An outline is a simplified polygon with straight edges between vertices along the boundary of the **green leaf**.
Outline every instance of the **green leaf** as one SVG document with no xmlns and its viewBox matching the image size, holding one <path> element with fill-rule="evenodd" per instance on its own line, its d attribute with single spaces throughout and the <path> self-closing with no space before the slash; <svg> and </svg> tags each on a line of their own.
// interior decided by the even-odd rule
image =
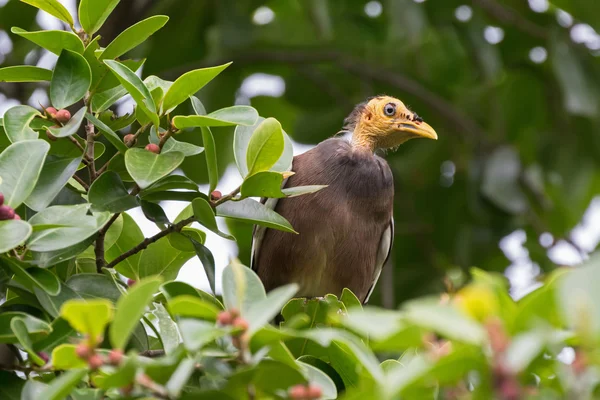
<svg viewBox="0 0 600 400">
<path fill-rule="evenodd" d="M 228 63 L 222 65 L 208 68 L 204 68 L 190 71 L 180 76 L 173 84 L 165 94 L 162 107 L 163 113 L 168 113 L 178 105 L 188 99 L 189 96 L 193 95 L 197 92 L 209 82 L 214 79 L 217 75 L 230 65 L 232 63 Z"/>
<path fill-rule="evenodd" d="M 17 339 L 10 328 L 11 322 L 13 318 L 18 318 L 24 321 L 29 335 L 32 336 L 32 340 L 36 340 L 51 333 L 51 327 L 48 323 L 23 312 L 5 312 L 0 313 L 0 343 L 16 343 Z"/>
<path fill-rule="evenodd" d="M 172 189 L 184 189 L 189 190 L 198 191 L 198 184 L 186 177 L 181 175 L 169 175 L 159 180 L 148 187 L 141 191 L 142 195 L 147 194 L 164 191 Z"/>
<path fill-rule="evenodd" d="M 70 300 L 64 303 L 60 310 L 60 316 L 67 321 L 78 332 L 85 335 L 88 335 L 91 340 L 96 340 L 104 335 L 104 330 L 113 318 L 113 305 L 108 299 L 98 299 L 96 300 Z"/>
<path fill-rule="evenodd" d="M 171 223 L 170 222 L 164 211 L 160 205 L 156 203 L 149 202 L 142 199 L 141 204 L 142 211 L 147 219 L 158 224 L 162 224 L 166 225 Z"/>
<path fill-rule="evenodd" d="M 112 247 L 106 251 L 105 256 L 107 262 L 110 262 L 125 252 L 130 250 L 144 240 L 144 236 L 136 222 L 127 213 L 123 213 L 123 226 L 121 234 L 118 239 Z M 142 253 L 137 253 L 125 259 L 115 266 L 115 269 L 121 274 L 127 277 L 135 280 L 139 280 L 139 262 Z"/>
<path fill-rule="evenodd" d="M 247 222 L 280 230 L 287 232 L 297 233 L 286 219 L 261 203 L 249 198 L 243 200 L 234 202 L 230 201 L 217 206 L 216 211 L 217 216 L 225 217 Z"/>
<path fill-rule="evenodd" d="M 155 182 L 164 177 L 176 169 L 183 161 L 185 157 L 181 152 L 173 152 L 157 154 L 151 152 L 144 149 L 136 148 L 132 148 L 127 151 L 125 155 L 125 164 L 128 172 L 135 181 L 142 189 L 146 188 Z"/>
<path fill-rule="evenodd" d="M 36 286 L 43 290 L 50 295 L 55 296 L 60 292 L 60 283 L 56 275 L 47 270 L 36 267 L 25 268 L 28 266 L 15 259 L 7 258 L 0 259 L 0 264 L 4 265 L 11 269 L 17 278 L 18 277 L 22 283 L 33 286 Z"/>
<path fill-rule="evenodd" d="M 14 143 L 9 146 L 0 153 L 0 176 L 2 179 L 0 182 L 0 193 L 3 193 L 6 204 L 14 209 L 23 203 L 32 192 L 38 180 L 45 159 L 50 147 L 48 143 L 42 140 L 27 140 Z"/>
<path fill-rule="evenodd" d="M 71 392 L 81 381 L 87 374 L 87 369 L 75 369 L 66 372 L 53 380 L 47 388 L 41 393 L 39 398 L 47 400 L 64 400 Z"/>
<path fill-rule="evenodd" d="M 78 356 L 76 352 L 76 345 L 70 344 L 61 344 L 53 349 L 52 354 L 52 363 L 55 369 L 67 370 L 83 368 L 87 367 L 87 362 Z"/>
<path fill-rule="evenodd" d="M 345 306 L 348 310 L 351 308 L 355 307 L 360 310 L 362 310 L 362 303 L 357 297 L 350 289 L 346 288 L 344 288 L 341 295 L 340 300 Z"/>
<path fill-rule="evenodd" d="M 201 198 L 197 198 L 193 200 L 192 204 L 194 215 L 197 221 L 203 226 L 220 236 L 227 239 L 234 240 L 233 236 L 220 231 L 217 224 L 214 211 L 211 205 L 205 199 Z"/>
<path fill-rule="evenodd" d="M 118 349 L 124 349 L 133 331 L 146 310 L 147 305 L 150 303 L 162 282 L 162 278 L 158 277 L 147 278 L 137 282 L 134 286 L 129 289 L 128 293 L 121 297 L 117 303 L 115 316 L 109 330 L 109 337 L 112 347 Z"/>
<path fill-rule="evenodd" d="M 234 135 L 234 154 L 235 160 L 241 175 L 245 178 L 248 174 L 247 155 L 247 151 L 249 144 L 254 132 L 262 123 L 266 119 L 259 117 L 256 123 L 252 126 L 237 126 Z M 284 149 L 282 155 L 270 169 L 271 171 L 284 172 L 292 170 L 293 151 L 293 145 L 291 140 L 286 133 L 282 131 L 284 138 Z"/>
<path fill-rule="evenodd" d="M 58 317 L 51 323 L 52 332 L 41 340 L 34 343 L 33 347 L 36 352 L 44 351 L 49 352 L 53 350 L 61 344 L 68 342 L 77 335 L 70 325 L 62 318 Z"/>
<path fill-rule="evenodd" d="M 91 114 L 87 113 L 86 117 L 90 122 L 96 126 L 101 133 L 103 133 L 106 138 L 117 150 L 123 154 L 128 150 L 128 148 L 118 135 L 107 125 L 103 122 L 98 119 Z"/>
<path fill-rule="evenodd" d="M 45 361 L 41 359 L 33 349 L 31 340 L 28 333 L 26 324 L 22 319 L 17 317 L 12 319 L 10 323 L 12 331 L 19 342 L 23 348 L 28 354 L 30 359 L 34 361 L 37 365 L 42 366 L 45 364 Z"/>
<path fill-rule="evenodd" d="M 253 304 L 245 315 L 245 316 L 249 323 L 249 334 L 252 334 L 269 322 L 278 315 L 285 304 L 296 294 L 299 289 L 298 284 L 288 284 L 277 288 L 268 293 L 268 295 L 264 299 L 257 301 Z"/>
<path fill-rule="evenodd" d="M 171 376 L 165 387 L 168 393 L 171 397 L 176 398 L 180 395 L 184 387 L 194 372 L 196 364 L 195 360 L 191 358 L 187 358 L 180 362 L 180 363 L 175 371 Z"/>
<path fill-rule="evenodd" d="M 46 12 L 55 17 L 69 24 L 72 28 L 74 24 L 73 18 L 64 6 L 57 0 L 20 0 L 23 2 L 31 5 L 41 10 Z"/>
<path fill-rule="evenodd" d="M 304 368 L 305 372 L 304 374 L 309 381 L 312 385 L 320 387 L 322 391 L 322 399 L 338 399 L 338 394 L 336 385 L 332 379 L 325 372 L 313 365 L 299 361 L 298 361 L 300 365 Z"/>
<path fill-rule="evenodd" d="M 77 53 L 65 49 L 61 53 L 55 66 L 50 85 L 50 97 L 52 105 L 57 109 L 61 109 L 69 106 L 77 102 L 82 99 L 90 87 L 91 83 L 91 72 L 90 67 L 84 57 Z"/>
<path fill-rule="evenodd" d="M 31 225 L 24 221 L 18 220 L 5 220 L 0 222 L 0 254 L 7 252 L 23 244 L 28 239 L 32 232 L 32 228 Z"/>
<path fill-rule="evenodd" d="M 25 140 L 33 140 L 38 139 L 39 135 L 37 132 L 30 128 L 30 124 L 36 116 L 41 116 L 41 113 L 37 110 L 29 106 L 24 105 L 20 105 L 8 109 L 4 115 L 4 129 L 9 140 L 13 143 Z"/>
<path fill-rule="evenodd" d="M 170 137 L 164 144 L 161 153 L 173 152 L 174 151 L 181 152 L 186 157 L 193 156 L 202 153 L 204 150 L 204 148 L 187 142 L 182 142 Z M 152 126 L 150 130 L 150 142 L 152 143 L 159 144 L 160 140 L 157 134 L 156 127 Z M 165 133 L 164 129 L 160 128 L 161 133 Z"/>
<path fill-rule="evenodd" d="M 172 280 L 176 278 L 179 271 L 188 260 L 193 257 L 194 253 L 190 252 L 186 252 L 173 248 L 170 244 L 167 238 L 163 238 L 148 246 L 142 253 L 139 264 L 139 269 L 138 273 L 140 278 L 156 275 L 159 275 L 166 280 Z"/>
<path fill-rule="evenodd" d="M 81 0 L 78 11 L 79 19 L 82 27 L 88 35 L 91 35 L 100 29 L 108 17 L 118 4 L 120 0 Z"/>
<path fill-rule="evenodd" d="M 34 231 L 27 243 L 28 248 L 33 251 L 40 252 L 59 250 L 72 246 L 83 241 L 91 236 L 95 233 L 107 222 L 110 217 L 110 213 L 96 213 L 93 215 L 87 215 L 89 204 L 79 204 L 81 205 L 63 206 L 54 206 L 47 208 L 29 219 L 29 223 L 34 227 Z"/>
<path fill-rule="evenodd" d="M 40 211 L 46 208 L 54 200 L 77 170 L 83 157 L 69 158 L 60 158 L 53 156 L 48 156 L 45 161 L 38 181 L 33 191 L 24 202 L 31 210 Z"/>
<path fill-rule="evenodd" d="M 200 230 L 193 228 L 187 227 L 183 227 L 180 233 L 175 231 L 167 236 L 167 237 L 172 247 L 179 250 L 186 252 L 196 252 L 196 250 L 190 239 L 192 239 L 200 243 L 200 244 L 204 244 L 206 239 L 206 233 Z"/>
<path fill-rule="evenodd" d="M 125 211 L 138 206 L 138 202 L 135 196 L 130 195 L 118 174 L 112 171 L 107 171 L 95 180 L 90 187 L 88 194 L 89 202 L 93 204 L 93 208 L 98 211 L 108 211 L 112 213 L 117 213 Z"/>
<path fill-rule="evenodd" d="M 29 32 L 23 29 L 16 27 L 12 27 L 11 32 L 20 36 L 57 55 L 61 54 L 62 50 L 66 49 L 81 54 L 84 52 L 84 44 L 78 36 L 71 32 L 59 30 L 52 30 Z"/>
<path fill-rule="evenodd" d="M 119 85 L 115 87 L 93 95 L 91 104 L 92 112 L 97 113 L 102 112 L 106 110 L 111 106 L 118 100 L 123 97 L 127 94 L 127 90 L 123 86 Z"/>
<path fill-rule="evenodd" d="M 223 284 L 222 293 L 224 303 L 228 310 L 236 309 L 240 312 L 242 316 L 246 316 L 252 309 L 254 305 L 266 299 L 267 295 L 260 279 L 254 271 L 236 261 L 234 261 L 223 270 L 222 280 Z"/>
<path fill-rule="evenodd" d="M 208 281 L 213 294 L 216 294 L 215 283 L 216 280 L 215 275 L 215 263 L 214 258 L 211 251 L 206 247 L 199 241 L 195 239 L 190 236 L 187 236 L 191 242 L 197 255 L 200 260 L 202 264 Z"/>
<path fill-rule="evenodd" d="M 286 196 L 281 189 L 284 177 L 282 173 L 270 171 L 262 171 L 246 177 L 241 186 L 241 198 L 254 197 L 281 198 Z"/>
<path fill-rule="evenodd" d="M 50 81 L 52 77 L 52 71 L 42 68 L 31 66 L 9 66 L 11 67 L 0 68 L 0 82 L 33 82 Z"/>
<path fill-rule="evenodd" d="M 173 315 L 177 316 L 198 318 L 210 321 L 215 321 L 219 312 L 221 311 L 217 306 L 192 295 L 181 295 L 169 300 L 168 305 L 169 312 Z"/>
<path fill-rule="evenodd" d="M 138 106 L 151 120 L 155 126 L 159 126 L 159 119 L 157 113 L 156 106 L 149 90 L 140 78 L 130 69 L 125 65 L 119 62 L 111 60 L 105 60 L 104 62 L 118 79 L 135 101 Z"/>
<path fill-rule="evenodd" d="M 268 170 L 276 163 L 283 153 L 284 147 L 284 139 L 282 129 L 280 123 L 273 118 L 267 118 L 259 125 L 253 133 L 248 146 L 246 157 L 248 170 L 248 174 L 252 175 L 258 172 Z"/>
<path fill-rule="evenodd" d="M 86 114 L 86 108 L 82 106 L 63 127 L 57 128 L 49 127 L 48 129 L 54 136 L 59 138 L 71 136 L 76 134 L 80 127 Z"/>
<path fill-rule="evenodd" d="M 176 325 L 165 308 L 162 303 L 155 303 L 153 314 L 157 318 L 161 340 L 163 344 L 165 352 L 168 355 L 174 352 L 177 348 L 180 342 L 179 332 Z"/>
<path fill-rule="evenodd" d="M 124 54 L 145 41 L 149 37 L 165 25 L 169 19 L 169 17 L 161 15 L 157 15 L 143 20 L 131 26 L 118 35 L 106 48 L 98 59 L 105 60 L 114 59 Z"/>
<path fill-rule="evenodd" d="M 257 111 L 253 108 L 249 106 L 232 106 L 215 111 L 205 116 L 203 115 L 177 116 L 173 119 L 173 123 L 178 129 L 182 129 L 196 127 L 217 127 L 241 125 L 252 126 L 258 117 Z"/>
<path fill-rule="evenodd" d="M 183 295 L 187 295 L 199 298 L 206 302 L 210 303 L 222 310 L 224 308 L 217 298 L 207 293 L 195 288 L 190 285 L 180 281 L 173 281 L 165 283 L 161 287 L 161 291 L 164 295 L 167 300 L 171 300 L 179 296 Z"/>
<path fill-rule="evenodd" d="M 182 337 L 185 348 L 191 352 L 196 352 L 205 345 L 220 337 L 225 336 L 228 332 L 228 330 L 217 328 L 213 322 L 204 321 L 192 319 L 183 319 L 178 324 Z"/>
<path fill-rule="evenodd" d="M 214 138 L 210 128 L 206 127 L 201 128 L 206 161 L 209 181 L 209 193 L 216 189 L 218 183 L 219 175 L 218 167 L 217 162 L 217 157 L 216 146 Z"/>
</svg>

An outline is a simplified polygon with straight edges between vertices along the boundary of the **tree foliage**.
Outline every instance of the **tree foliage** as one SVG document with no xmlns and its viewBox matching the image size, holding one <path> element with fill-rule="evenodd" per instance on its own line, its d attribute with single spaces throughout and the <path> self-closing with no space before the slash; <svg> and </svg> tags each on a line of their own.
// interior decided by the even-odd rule
<svg viewBox="0 0 600 400">
<path fill-rule="evenodd" d="M 586 47 L 573 43 L 553 17 L 559 6 L 598 29 L 599 22 L 583 0 L 553 1 L 550 12 L 533 15 L 523 2 L 477 1 L 467 24 L 457 20 L 459 1 L 385 1 L 381 15 L 365 15 L 362 7 L 350 2 L 268 2 L 275 19 L 267 24 L 251 22 L 262 2 L 187 2 L 173 0 L 126 12 L 135 2 L 81 0 L 76 17 L 56 0 L 11 0 L 1 9 L 0 24 L 13 24 L 14 50 L 9 54 L 11 66 L 0 68 L 1 89 L 24 100 L 31 90 L 45 84 L 51 104 L 11 106 L 0 121 L 0 397 L 9 399 L 188 398 L 356 398 L 365 399 L 428 398 L 594 398 L 600 394 L 600 301 L 595 284 L 600 277 L 598 256 L 573 271 L 555 267 L 536 238 L 545 231 L 566 240 L 598 190 L 594 131 L 598 118 L 598 62 Z M 320 185 L 281 190 L 281 182 L 291 169 L 292 140 L 311 144 L 334 134 L 353 103 L 379 92 L 396 92 L 440 132 L 440 146 L 412 144 L 388 157 L 396 180 L 396 246 L 384 287 L 400 300 L 435 291 L 445 293 L 413 299 L 394 311 L 362 305 L 350 291 L 311 300 L 294 298 L 298 286 L 291 284 L 266 293 L 258 277 L 247 267 L 250 231 L 255 224 L 294 233 L 289 222 L 251 197 L 283 197 L 319 191 Z M 527 231 L 530 256 L 548 273 L 537 289 L 515 302 L 501 273 L 507 261 L 497 246 L 500 238 L 519 227 Z M 258 71 L 282 76 L 287 86 L 281 98 L 259 95 L 249 101 L 238 90 L 243 79 Z M 206 230 L 238 243 L 240 254 L 222 273 L 221 294 L 216 296 L 214 250 L 205 246 Z M 213 293 L 207 293 L 175 279 L 185 262 L 198 256 Z M 31 49 L 42 47 L 59 57 L 52 70 L 21 64 Z M 71 32 L 34 30 L 35 7 L 63 21 Z M 235 164 L 244 182 L 230 193 L 215 192 L 226 165 Z M 127 211 L 138 207 L 161 231 L 147 238 Z M 479 34 L 491 20 L 506 27 L 504 41 L 494 46 Z M 169 199 L 187 204 L 178 217 L 170 221 L 160 204 Z M 526 61 L 530 50 L 541 45 L 547 49 L 549 62 L 539 65 Z M 131 114 L 115 115 L 115 103 L 128 94 L 136 104 Z M 457 268 L 471 276 L 470 283 L 446 273 Z M 227 221 L 230 234 L 219 229 L 218 219 Z M 208 193 L 200 192 L 198 183 L 209 183 Z"/>
</svg>

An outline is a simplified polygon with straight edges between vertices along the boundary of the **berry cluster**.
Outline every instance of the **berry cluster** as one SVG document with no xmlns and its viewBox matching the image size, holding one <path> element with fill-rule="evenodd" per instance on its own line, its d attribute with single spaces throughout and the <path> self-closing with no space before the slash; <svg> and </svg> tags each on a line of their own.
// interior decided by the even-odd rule
<svg viewBox="0 0 600 400">
<path fill-rule="evenodd" d="M 71 118 L 71 113 L 65 109 L 57 110 L 53 107 L 49 107 L 44 110 L 48 118 L 49 118 L 61 124 L 67 123 Z M 54 141 L 58 139 L 47 129 L 46 134 L 49 140 Z M 56 125 L 51 128 L 60 128 Z"/>
<path fill-rule="evenodd" d="M 294 400 L 316 400 L 320 399 L 322 395 L 322 391 L 320 387 L 315 385 L 294 385 L 289 391 L 289 397 Z"/>
<path fill-rule="evenodd" d="M 14 211 L 14 209 L 7 205 L 4 205 L 4 197 L 2 193 L 0 193 L 0 220 L 10 220 L 12 219 L 19 220 L 21 219 L 19 215 Z"/>
<path fill-rule="evenodd" d="M 217 317 L 217 321 L 220 325 L 225 326 L 231 326 L 237 330 L 241 334 L 246 332 L 249 326 L 248 322 L 244 318 L 240 316 L 239 310 L 232 309 L 232 310 L 220 312 Z"/>
<path fill-rule="evenodd" d="M 78 357 L 82 359 L 87 361 L 90 369 L 95 370 L 106 364 L 117 366 L 121 364 L 123 357 L 123 351 L 116 349 L 114 349 L 109 352 L 108 357 L 104 357 L 96 352 L 94 347 L 90 345 L 87 341 L 81 341 L 77 346 L 75 351 Z"/>
</svg>

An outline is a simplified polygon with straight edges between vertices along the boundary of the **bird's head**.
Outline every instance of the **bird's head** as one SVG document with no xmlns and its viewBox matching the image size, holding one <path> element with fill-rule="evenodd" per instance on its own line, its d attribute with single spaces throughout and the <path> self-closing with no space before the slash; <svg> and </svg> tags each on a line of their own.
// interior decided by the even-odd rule
<svg viewBox="0 0 600 400">
<path fill-rule="evenodd" d="M 422 118 L 407 108 L 401 100 L 387 96 L 379 96 L 371 99 L 365 103 L 359 104 L 345 120 L 345 129 L 353 132 L 353 146 L 368 149 L 372 151 L 379 149 L 395 148 L 406 141 L 415 138 L 427 138 L 437 140 L 437 134 L 431 126 L 424 122 Z"/>
</svg>

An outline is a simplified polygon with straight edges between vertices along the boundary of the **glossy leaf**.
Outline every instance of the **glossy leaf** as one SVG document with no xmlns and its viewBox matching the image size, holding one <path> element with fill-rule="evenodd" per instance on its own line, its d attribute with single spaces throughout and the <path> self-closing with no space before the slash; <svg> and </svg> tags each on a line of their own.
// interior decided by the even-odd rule
<svg viewBox="0 0 600 400">
<path fill-rule="evenodd" d="M 214 211 L 212 207 L 205 199 L 201 198 L 197 198 L 193 200 L 192 204 L 194 215 L 197 221 L 203 226 L 222 237 L 228 239 L 234 239 L 231 235 L 225 233 L 219 230 L 216 220 Z"/>
<path fill-rule="evenodd" d="M 130 250 L 144 240 L 145 237 L 137 224 L 127 213 L 123 213 L 123 226 L 121 234 L 116 242 L 111 248 L 106 250 L 105 256 L 107 262 L 110 262 L 123 253 Z M 139 280 L 139 261 L 141 257 L 141 253 L 137 253 L 125 259 L 115 266 L 115 269 L 121 274 L 132 279 Z"/>
<path fill-rule="evenodd" d="M 60 158 L 52 156 L 48 156 L 45 161 L 38 181 L 33 191 L 25 201 L 25 204 L 34 211 L 41 211 L 50 205 L 52 201 L 56 198 L 80 165 L 82 157 L 70 158 Z"/>
<path fill-rule="evenodd" d="M 55 17 L 67 23 L 73 28 L 74 23 L 73 18 L 64 6 L 57 0 L 20 0 L 23 2 L 31 5 L 41 10 L 46 12 Z"/>
<path fill-rule="evenodd" d="M 0 343 L 14 343 L 19 342 L 10 327 L 12 319 L 17 318 L 21 319 L 24 323 L 30 336 L 32 336 L 32 340 L 36 340 L 41 337 L 48 335 L 51 331 L 50 325 L 44 321 L 22 312 L 6 312 L 0 313 Z"/>
<path fill-rule="evenodd" d="M 76 345 L 70 344 L 62 344 L 53 349 L 52 354 L 52 363 L 55 368 L 65 370 L 83 368 L 87 367 L 87 362 L 79 357 L 76 352 Z"/>
<path fill-rule="evenodd" d="M 33 351 L 31 339 L 29 336 L 25 322 L 20 318 L 16 317 L 11 320 L 10 323 L 13 333 L 23 348 L 28 354 L 28 357 L 39 366 L 42 366 L 46 363 Z"/>
<path fill-rule="evenodd" d="M 40 175 L 43 164 L 50 147 L 48 143 L 42 140 L 27 140 L 14 143 L 6 148 L 0 154 L 0 176 L 2 179 L 0 182 L 0 191 L 4 196 L 6 205 L 15 208 L 22 204 L 33 191 Z"/>
<path fill-rule="evenodd" d="M 110 327 L 109 332 L 110 344 L 117 349 L 123 349 L 127 343 L 132 333 L 138 322 L 144 313 L 153 296 L 157 292 L 162 280 L 160 277 L 152 277 L 140 281 L 130 288 L 127 294 L 121 297 L 117 303 L 116 310 L 113 322 Z"/>
<path fill-rule="evenodd" d="M 223 271 L 223 295 L 223 301 L 228 310 L 236 309 L 239 310 L 242 316 L 247 316 L 254 305 L 265 300 L 267 296 L 261 281 L 254 271 L 234 260 Z"/>
<path fill-rule="evenodd" d="M 85 115 L 87 119 L 98 128 L 98 130 L 104 134 L 106 138 L 117 150 L 123 154 L 128 150 L 128 148 L 120 137 L 107 125 L 89 113 Z"/>
<path fill-rule="evenodd" d="M 302 195 L 306 194 L 315 193 L 327 187 L 327 185 L 309 185 L 305 186 L 301 186 L 281 188 L 281 192 L 287 197 L 293 197 Z"/>
<path fill-rule="evenodd" d="M 117 173 L 111 171 L 107 171 L 94 181 L 89 190 L 88 198 L 89 202 L 93 204 L 94 209 L 100 211 L 107 211 L 113 213 L 122 212 L 138 206 L 138 202 L 135 196 L 130 195 L 122 181 Z"/>
<path fill-rule="evenodd" d="M 17 27 L 11 28 L 11 32 L 20 36 L 57 55 L 61 54 L 62 50 L 66 49 L 81 54 L 84 52 L 84 45 L 80 38 L 75 34 L 71 32 L 59 30 L 53 30 L 30 32 Z"/>
<path fill-rule="evenodd" d="M 83 56 L 70 50 L 65 49 L 61 53 L 55 66 L 50 85 L 50 99 L 53 106 L 58 109 L 67 107 L 77 102 L 82 99 L 90 87 L 91 83 L 91 72 L 90 67 Z"/>
<path fill-rule="evenodd" d="M 48 400 L 61 400 L 70 394 L 72 390 L 78 385 L 81 380 L 87 373 L 87 369 L 74 369 L 66 372 L 53 380 L 47 388 L 41 393 L 40 398 Z"/>
<path fill-rule="evenodd" d="M 32 232 L 32 228 L 31 225 L 24 221 L 18 220 L 5 220 L 0 222 L 0 253 L 5 253 L 23 244 L 28 239 Z"/>
<path fill-rule="evenodd" d="M 142 191 L 142 194 L 146 194 L 170 190 L 173 189 L 183 189 L 197 191 L 198 189 L 198 185 L 187 177 L 179 175 L 169 175 L 159 180 L 148 187 Z"/>
<path fill-rule="evenodd" d="M 60 310 L 60 316 L 70 324 L 77 332 L 88 336 L 91 340 L 103 336 L 105 328 L 113 318 L 113 306 L 110 301 L 103 299 L 87 300 L 83 301 L 77 300 L 71 300 L 64 303 Z"/>
<path fill-rule="evenodd" d="M 47 270 L 36 267 L 31 267 L 27 268 L 27 265 L 17 260 L 9 258 L 0 259 L 0 265 L 5 265 L 12 271 L 19 280 L 25 284 L 38 287 L 50 295 L 57 295 L 60 291 L 60 283 L 56 275 Z"/>
<path fill-rule="evenodd" d="M 254 302 L 245 316 L 250 324 L 249 333 L 252 334 L 269 322 L 278 315 L 285 304 L 296 294 L 299 289 L 298 285 L 294 283 L 279 287 L 269 292 L 264 299 Z"/>
<path fill-rule="evenodd" d="M 113 10 L 118 4 L 120 0 L 81 0 L 78 10 L 79 20 L 83 29 L 90 35 L 91 35 L 100 29 Z"/>
<path fill-rule="evenodd" d="M 191 237 L 188 233 L 187 237 L 191 242 L 196 253 L 202 264 L 208 281 L 211 289 L 214 295 L 216 293 L 215 284 L 215 264 L 214 257 L 211 251 L 195 238 Z"/>
<path fill-rule="evenodd" d="M 142 43 L 166 24 L 169 18 L 166 16 L 154 16 L 141 21 L 131 26 L 118 35 L 106 48 L 102 53 L 99 60 L 109 60 L 119 57 Z"/>
<path fill-rule="evenodd" d="M 160 303 L 155 303 L 153 314 L 158 320 L 158 324 L 160 335 L 166 354 L 170 354 L 176 350 L 180 342 L 179 332 L 175 323 L 171 318 L 164 305 Z"/>
<path fill-rule="evenodd" d="M 296 233 L 288 221 L 283 217 L 259 202 L 249 198 L 235 202 L 226 202 L 216 207 L 216 216 L 231 218 L 237 220 L 251 223 L 288 232 Z"/>
<path fill-rule="evenodd" d="M 203 319 L 211 321 L 215 321 L 218 314 L 221 310 L 211 303 L 202 300 L 196 296 L 186 295 L 180 295 L 168 301 L 168 307 L 169 311 L 172 315 L 184 317 L 191 317 Z"/>
<path fill-rule="evenodd" d="M 52 71 L 43 68 L 31 66 L 11 66 L 9 67 L 0 68 L 0 82 L 35 82 L 50 81 L 52 77 Z"/>
<path fill-rule="evenodd" d="M 258 126 L 251 136 L 248 146 L 246 156 L 248 172 L 249 175 L 270 169 L 282 155 L 284 148 L 284 141 L 283 134 L 280 123 L 276 120 L 272 118 L 267 118 Z"/>
<path fill-rule="evenodd" d="M 282 192 L 281 188 L 284 177 L 281 173 L 270 171 L 263 171 L 247 177 L 241 185 L 241 194 L 242 198 L 251 197 L 258 197 L 279 198 L 286 197 L 285 193 Z"/>
<path fill-rule="evenodd" d="M 112 88 L 99 93 L 94 94 L 92 98 L 91 106 L 94 113 L 102 112 L 106 110 L 116 102 L 127 94 L 127 90 L 121 85 Z"/>
<path fill-rule="evenodd" d="M 25 140 L 33 140 L 38 139 L 39 135 L 37 132 L 30 128 L 30 124 L 36 116 L 41 116 L 41 113 L 37 110 L 29 106 L 21 105 L 8 109 L 4 115 L 4 129 L 9 140 L 13 143 Z"/>
<path fill-rule="evenodd" d="M 207 115 L 203 115 L 177 116 L 173 119 L 173 123 L 178 129 L 182 129 L 196 127 L 216 127 L 242 125 L 252 126 L 258 117 L 258 114 L 254 108 L 247 106 L 232 106 L 215 111 Z"/>
<path fill-rule="evenodd" d="M 179 77 L 171 86 L 165 94 L 162 106 L 162 110 L 167 113 L 181 103 L 188 99 L 189 96 L 193 95 L 197 92 L 232 63 L 228 63 L 218 66 L 199 69 L 187 72 Z"/>
<path fill-rule="evenodd" d="M 125 162 L 127 170 L 131 176 L 142 189 L 146 188 L 155 182 L 164 177 L 176 169 L 183 161 L 184 155 L 179 152 L 172 152 L 161 154 L 156 154 L 144 149 L 132 148 L 127 151 L 125 155 Z"/>
<path fill-rule="evenodd" d="M 173 248 L 170 244 L 167 238 L 163 238 L 148 246 L 142 253 L 139 264 L 138 273 L 140 278 L 158 275 L 167 280 L 175 279 L 179 271 L 188 260 L 193 257 L 194 253 L 190 252 L 186 252 Z"/>
</svg>

